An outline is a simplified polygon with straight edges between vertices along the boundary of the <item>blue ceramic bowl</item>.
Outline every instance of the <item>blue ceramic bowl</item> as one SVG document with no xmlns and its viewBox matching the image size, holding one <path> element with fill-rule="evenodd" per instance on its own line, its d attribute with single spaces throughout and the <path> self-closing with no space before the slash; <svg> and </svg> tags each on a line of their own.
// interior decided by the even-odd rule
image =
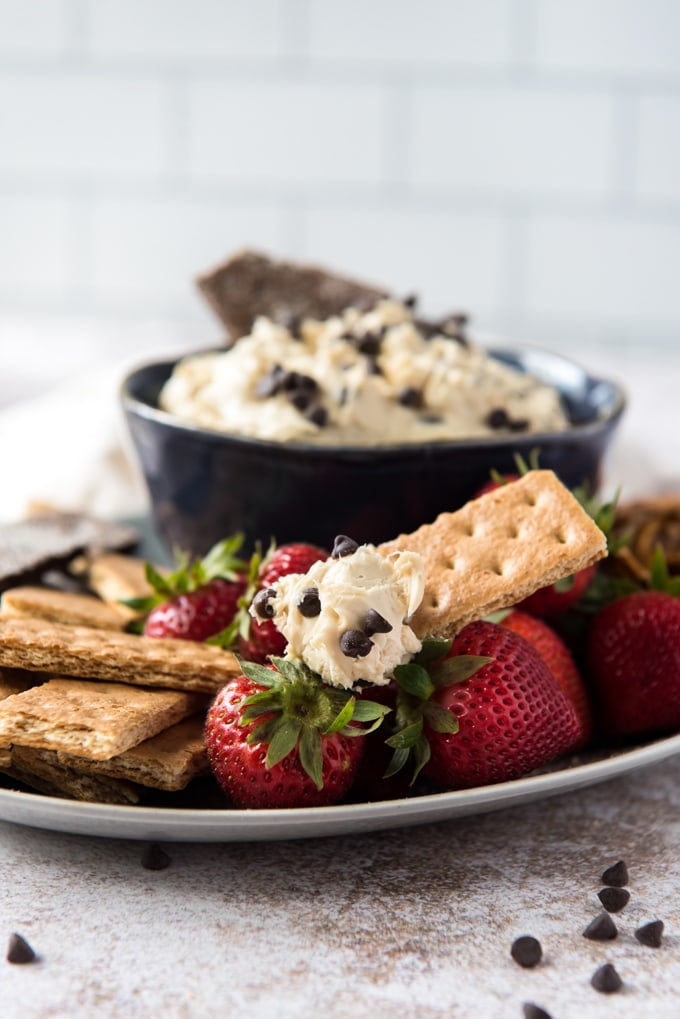
<svg viewBox="0 0 680 1019">
<path fill-rule="evenodd" d="M 539 466 L 552 469 L 570 487 L 586 482 L 597 489 L 603 456 L 625 408 L 625 394 L 615 382 L 591 377 L 576 364 L 559 355 L 529 348 L 491 350 L 493 356 L 558 387 L 572 425 L 564 432 L 505 435 L 413 445 L 333 448 L 233 437 L 184 423 L 158 408 L 158 396 L 175 363 L 153 363 L 135 370 L 122 382 L 122 406 L 149 491 L 154 527 L 167 547 L 200 555 L 226 535 L 242 531 L 250 548 L 258 538 L 266 545 L 272 536 L 280 543 L 300 540 L 328 547 L 337 533 L 347 533 L 360 542 L 380 542 L 412 529 L 464 504 L 489 478 L 490 470 L 514 472 L 516 453 L 528 460 L 533 448 L 540 450 Z"/>
</svg>

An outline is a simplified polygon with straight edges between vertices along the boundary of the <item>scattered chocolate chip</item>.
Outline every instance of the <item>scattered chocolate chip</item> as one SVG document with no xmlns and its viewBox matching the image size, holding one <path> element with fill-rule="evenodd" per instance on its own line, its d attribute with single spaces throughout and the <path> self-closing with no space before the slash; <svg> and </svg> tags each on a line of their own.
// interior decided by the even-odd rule
<svg viewBox="0 0 680 1019">
<path fill-rule="evenodd" d="M 591 979 L 591 985 L 598 991 L 602 993 L 613 993 L 619 991 L 623 985 L 623 981 L 612 964 L 606 963 L 598 968 L 593 975 Z"/>
<path fill-rule="evenodd" d="M 321 611 L 321 606 L 319 592 L 316 587 L 312 587 L 304 589 L 298 602 L 297 607 L 302 616 L 306 618 L 312 618 L 318 616 Z"/>
<path fill-rule="evenodd" d="M 603 906 L 608 913 L 617 913 L 626 906 L 630 898 L 630 894 L 626 889 L 617 887 L 605 887 L 598 893 L 598 897 Z"/>
<path fill-rule="evenodd" d="M 370 637 L 377 633 L 387 633 L 392 631 L 393 627 L 383 616 L 374 609 L 370 608 L 367 612 L 363 624 L 363 630 L 366 635 Z"/>
<path fill-rule="evenodd" d="M 602 913 L 595 918 L 591 922 L 583 931 L 583 936 L 591 940 L 599 941 L 612 940 L 616 938 L 618 934 L 616 926 L 609 913 Z"/>
<path fill-rule="evenodd" d="M 423 406 L 423 396 L 422 391 L 413 386 L 403 386 L 397 394 L 397 401 L 403 406 L 418 409 Z"/>
<path fill-rule="evenodd" d="M 269 587 L 261 590 L 254 596 L 252 603 L 254 609 L 257 615 L 262 619 L 269 619 L 273 618 L 274 612 L 274 608 L 271 600 L 276 596 L 276 592 L 273 588 Z"/>
<path fill-rule="evenodd" d="M 523 1005 L 523 1011 L 524 1019 L 552 1019 L 551 1015 L 545 1010 L 536 1004 L 529 1002 L 525 1002 Z"/>
<path fill-rule="evenodd" d="M 404 297 L 402 302 L 404 306 L 412 310 L 417 306 L 418 300 L 418 296 L 416 293 L 412 293 Z"/>
<path fill-rule="evenodd" d="M 7 961 L 14 964 L 26 964 L 36 960 L 37 956 L 30 944 L 19 934 L 15 932 L 10 935 L 6 957 Z"/>
<path fill-rule="evenodd" d="M 502 407 L 491 409 L 491 411 L 487 414 L 485 421 L 488 427 L 496 430 L 506 428 L 509 426 L 510 420 L 506 410 Z"/>
<path fill-rule="evenodd" d="M 532 936 L 526 935 L 517 938 L 513 941 L 510 953 L 513 959 L 521 966 L 525 968 L 531 968 L 537 965 L 540 961 L 542 957 L 542 950 L 539 940 Z"/>
<path fill-rule="evenodd" d="M 142 867 L 148 870 L 157 871 L 164 870 L 170 866 L 171 860 L 168 854 L 156 843 L 149 843 L 144 848 L 141 859 Z"/>
<path fill-rule="evenodd" d="M 650 947 L 657 948 L 661 946 L 664 929 L 664 923 L 660 920 L 655 920 L 641 926 L 634 931 L 635 937 L 641 944 Z"/>
<path fill-rule="evenodd" d="M 331 558 L 341 558 L 352 554 L 358 549 L 358 543 L 348 536 L 342 534 L 335 537 Z"/>
<path fill-rule="evenodd" d="M 339 641 L 340 649 L 345 656 L 352 658 L 361 658 L 367 656 L 374 646 L 373 642 L 362 630 L 356 629 L 348 629 L 341 634 Z"/>
<path fill-rule="evenodd" d="M 628 884 L 629 878 L 627 867 L 624 861 L 620 859 L 617 863 L 606 869 L 601 878 L 603 884 L 615 887 L 622 887 Z"/>
<path fill-rule="evenodd" d="M 305 413 L 305 418 L 320 428 L 324 427 L 328 421 L 328 412 L 321 404 L 314 404 L 309 407 Z"/>
<path fill-rule="evenodd" d="M 268 398 L 274 396 L 282 390 L 286 373 L 280 365 L 275 365 L 271 370 L 258 381 L 255 390 L 255 396 L 258 398 Z"/>
</svg>

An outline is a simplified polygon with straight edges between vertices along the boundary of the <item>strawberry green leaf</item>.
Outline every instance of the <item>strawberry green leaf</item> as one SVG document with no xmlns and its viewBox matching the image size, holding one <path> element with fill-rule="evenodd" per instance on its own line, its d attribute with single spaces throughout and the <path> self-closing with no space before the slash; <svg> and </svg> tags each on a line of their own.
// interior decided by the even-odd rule
<svg viewBox="0 0 680 1019">
<path fill-rule="evenodd" d="M 407 763 L 410 757 L 410 750 L 407 748 L 396 748 L 383 775 L 383 778 L 387 779 L 398 773 Z"/>
<path fill-rule="evenodd" d="M 280 718 L 270 741 L 265 762 L 267 768 L 272 768 L 291 753 L 297 745 L 301 733 L 302 725 L 299 721 L 287 718 Z"/>
<path fill-rule="evenodd" d="M 150 586 L 159 594 L 170 598 L 174 596 L 175 591 L 171 584 L 166 579 L 163 575 L 162 576 L 150 562 L 145 562 L 145 577 Z"/>
<path fill-rule="evenodd" d="M 299 741 L 298 750 L 301 765 L 306 773 L 312 779 L 318 791 L 323 788 L 323 758 L 321 738 L 317 730 L 309 728 L 304 728 Z"/>
<path fill-rule="evenodd" d="M 459 729 L 459 725 L 458 720 L 452 712 L 442 707 L 434 702 L 430 701 L 423 705 L 423 715 L 428 725 L 434 730 L 439 733 L 457 733 Z"/>
<path fill-rule="evenodd" d="M 427 700 L 435 690 L 435 686 L 425 668 L 412 662 L 407 664 L 397 666 L 394 670 L 394 676 L 400 688 L 410 694 L 422 700 Z"/>
<path fill-rule="evenodd" d="M 437 688 L 449 686 L 465 681 L 481 668 L 494 660 L 490 657 L 469 655 L 456 655 L 441 662 L 431 670 L 430 674 L 432 681 Z"/>
<path fill-rule="evenodd" d="M 443 640 L 435 638 L 427 638 L 423 643 L 420 651 L 415 655 L 414 662 L 419 665 L 426 667 L 433 662 L 444 656 L 450 649 L 452 642 L 451 640 Z"/>
<path fill-rule="evenodd" d="M 408 750 L 415 746 L 422 733 L 423 727 L 423 722 L 422 717 L 399 731 L 385 741 L 387 745 L 394 749 L 404 749 Z"/>
<path fill-rule="evenodd" d="M 276 686 L 280 684 L 280 674 L 268 667 L 257 663 L 239 660 L 239 666 L 243 674 L 253 682 L 263 686 L 270 687 Z"/>
<path fill-rule="evenodd" d="M 365 700 L 357 700 L 355 704 L 352 720 L 359 722 L 372 721 L 376 719 L 381 719 L 393 709 L 377 702 Z"/>
<path fill-rule="evenodd" d="M 255 727 L 248 735 L 246 739 L 247 743 L 252 745 L 258 743 L 269 744 L 275 734 L 279 721 L 279 717 L 270 717 Z"/>
<path fill-rule="evenodd" d="M 431 750 L 429 742 L 423 734 L 416 743 L 413 749 L 412 754 L 415 767 L 410 784 L 412 786 L 423 768 L 429 760 L 431 755 Z"/>
<path fill-rule="evenodd" d="M 351 721 L 353 717 L 356 701 L 354 697 L 350 697 L 346 702 L 340 711 L 325 732 L 327 734 L 338 732 L 344 728 Z"/>
</svg>

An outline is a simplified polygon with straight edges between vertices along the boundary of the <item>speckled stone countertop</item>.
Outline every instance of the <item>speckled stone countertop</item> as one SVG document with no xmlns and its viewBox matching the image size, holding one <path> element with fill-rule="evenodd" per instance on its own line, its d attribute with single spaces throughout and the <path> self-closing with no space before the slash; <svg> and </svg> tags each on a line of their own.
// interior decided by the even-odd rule
<svg viewBox="0 0 680 1019">
<path fill-rule="evenodd" d="M 524 1002 L 539 1004 L 555 1019 L 678 1019 L 680 1006 L 680 758 L 589 789 L 482 816 L 377 834 L 297 841 L 229 844 L 164 844 L 171 865 L 155 872 L 141 866 L 145 843 L 64 835 L 0 823 L 1 934 L 22 933 L 40 957 L 23 967 L 1 960 L 2 1019 L 49 1017 L 197 1017 L 246 1015 L 260 1017 L 361 1017 L 522 1019 Z M 601 910 L 597 895 L 604 869 L 621 858 L 628 864 L 630 902 L 614 919 L 620 933 L 614 942 L 593 942 L 582 931 Z M 533 934 L 543 945 L 543 960 L 533 969 L 522 969 L 509 956 L 514 937 Z M 605 962 L 613 963 L 625 984 L 619 993 L 604 996 L 589 985 L 593 972 Z M 638 925 L 661 918 L 667 927 L 660 948 L 641 946 L 633 935 Z"/>
</svg>

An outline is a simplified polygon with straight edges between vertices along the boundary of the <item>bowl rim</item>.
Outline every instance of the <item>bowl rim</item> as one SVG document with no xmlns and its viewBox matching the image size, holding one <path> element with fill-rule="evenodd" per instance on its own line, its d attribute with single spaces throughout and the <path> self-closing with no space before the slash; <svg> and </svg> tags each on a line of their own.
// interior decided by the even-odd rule
<svg viewBox="0 0 680 1019">
<path fill-rule="evenodd" d="M 186 355 L 144 362 L 127 371 L 119 385 L 119 401 L 125 411 L 177 432 L 212 443 L 256 450 L 295 453 L 308 457 L 378 455 L 392 457 L 420 452 L 424 449 L 434 452 L 446 452 L 458 450 L 492 448 L 509 449 L 528 442 L 538 446 L 548 441 L 552 443 L 568 440 L 576 435 L 581 438 L 597 435 L 618 421 L 627 406 L 627 394 L 623 385 L 617 380 L 591 374 L 577 362 L 559 353 L 532 345 L 508 346 L 485 347 L 489 356 L 532 354 L 547 357 L 577 370 L 589 385 L 607 384 L 613 391 L 612 405 L 605 413 L 591 421 L 570 424 L 565 430 L 536 432 L 504 433 L 498 435 L 387 444 L 333 445 L 264 439 L 251 436 L 235 435 L 191 423 L 133 395 L 130 390 L 135 379 L 143 373 L 155 369 L 167 369 L 169 375 L 173 368 L 186 357 L 214 351 L 227 351 L 226 347 L 216 347 L 194 351 Z"/>
</svg>

